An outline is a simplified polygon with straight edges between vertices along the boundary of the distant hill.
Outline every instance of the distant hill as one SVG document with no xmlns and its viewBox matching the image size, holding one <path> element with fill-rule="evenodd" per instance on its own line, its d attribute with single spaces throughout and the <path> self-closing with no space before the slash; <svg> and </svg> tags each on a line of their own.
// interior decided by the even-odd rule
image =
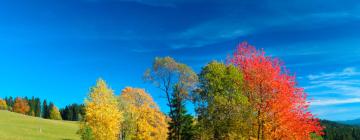
<svg viewBox="0 0 360 140">
<path fill-rule="evenodd" d="M 2 110 L 0 110 L 0 139 L 3 140 L 77 140 L 81 138 L 76 134 L 78 127 L 78 122 L 59 121 L 43 119 L 41 118 L 28 116 L 20 114 Z"/>
<path fill-rule="evenodd" d="M 349 125 L 336 122 L 325 120 L 321 120 L 321 125 L 325 127 L 325 131 L 324 129 L 325 135 L 323 136 L 324 140 L 360 140 L 360 126 L 353 125 Z"/>
<path fill-rule="evenodd" d="M 358 119 L 350 120 L 344 121 L 340 121 L 339 123 L 351 125 L 359 125 L 360 127 L 360 118 Z"/>
</svg>

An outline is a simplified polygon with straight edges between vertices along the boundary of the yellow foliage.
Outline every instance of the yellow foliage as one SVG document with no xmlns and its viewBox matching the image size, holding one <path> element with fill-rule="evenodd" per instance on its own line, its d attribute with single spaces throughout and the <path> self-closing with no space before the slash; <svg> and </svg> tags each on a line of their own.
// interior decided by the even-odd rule
<svg viewBox="0 0 360 140">
<path fill-rule="evenodd" d="M 62 120 L 62 118 L 58 108 L 55 106 L 54 105 L 50 111 L 50 119 L 57 120 Z"/>
<path fill-rule="evenodd" d="M 122 112 L 119 111 L 118 107 L 118 103 L 114 95 L 112 89 L 108 88 L 104 80 L 100 79 L 97 82 L 95 87 L 91 88 L 91 91 L 86 100 L 85 98 L 85 109 L 86 113 L 85 116 L 85 120 L 88 125 L 91 129 L 95 139 L 98 140 L 116 140 L 120 131 L 120 129 L 122 118 Z"/>
<path fill-rule="evenodd" d="M 168 126 L 166 116 L 161 112 L 156 104 L 153 100 L 151 96 L 142 89 L 127 87 L 122 92 L 120 99 L 121 103 L 121 107 L 124 111 L 125 119 L 122 132 L 124 135 L 123 137 L 126 139 L 151 140 L 166 140 L 167 136 Z"/>
<path fill-rule="evenodd" d="M 7 110 L 7 104 L 5 100 L 1 99 L 0 100 L 0 110 Z"/>
</svg>

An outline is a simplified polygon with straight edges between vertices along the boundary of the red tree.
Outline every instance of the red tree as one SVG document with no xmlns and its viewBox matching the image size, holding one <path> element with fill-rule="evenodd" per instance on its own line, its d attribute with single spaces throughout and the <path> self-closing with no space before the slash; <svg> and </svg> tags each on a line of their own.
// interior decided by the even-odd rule
<svg viewBox="0 0 360 140">
<path fill-rule="evenodd" d="M 255 111 L 256 121 L 252 122 L 256 131 L 256 137 L 259 139 L 310 139 L 310 134 L 315 133 L 319 135 L 323 134 L 319 121 L 308 111 L 308 104 L 306 100 L 306 93 L 302 90 L 304 89 L 296 87 L 295 76 L 289 75 L 287 70 L 283 66 L 278 59 L 274 59 L 270 57 L 265 56 L 265 52 L 262 50 L 256 50 L 255 48 L 243 41 L 238 47 L 232 58 L 229 59 L 231 63 L 237 66 L 244 74 L 244 81 L 247 93 L 246 93 Z"/>
<path fill-rule="evenodd" d="M 30 108 L 27 101 L 24 99 L 17 97 L 14 104 L 13 109 L 13 111 L 18 113 L 25 114 L 28 112 Z"/>
</svg>

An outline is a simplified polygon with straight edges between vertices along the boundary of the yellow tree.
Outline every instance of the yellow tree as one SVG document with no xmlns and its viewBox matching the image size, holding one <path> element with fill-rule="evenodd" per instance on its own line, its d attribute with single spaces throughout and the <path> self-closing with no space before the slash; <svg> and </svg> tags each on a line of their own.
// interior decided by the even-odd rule
<svg viewBox="0 0 360 140">
<path fill-rule="evenodd" d="M 61 114 L 60 113 L 57 107 L 55 106 L 53 106 L 50 111 L 50 119 L 57 120 L 62 120 Z"/>
<path fill-rule="evenodd" d="M 120 100 L 121 104 L 120 107 L 124 112 L 125 121 L 122 127 L 121 134 L 121 139 L 128 139 L 149 140 L 165 140 L 167 137 L 168 128 L 167 119 L 165 115 L 161 112 L 160 112 L 159 108 L 150 95 L 148 94 L 142 89 L 127 87 L 122 92 L 120 96 Z"/>
<path fill-rule="evenodd" d="M 7 110 L 7 104 L 5 100 L 1 99 L 0 100 L 0 110 Z"/>
<path fill-rule="evenodd" d="M 108 87 L 104 80 L 100 79 L 96 82 L 96 86 L 92 87 L 87 99 L 85 99 L 85 122 L 91 130 L 94 138 L 97 140 L 116 140 L 120 131 L 120 129 L 122 118 L 122 112 L 119 111 L 118 107 L 118 103 L 113 93 L 113 90 Z"/>
</svg>

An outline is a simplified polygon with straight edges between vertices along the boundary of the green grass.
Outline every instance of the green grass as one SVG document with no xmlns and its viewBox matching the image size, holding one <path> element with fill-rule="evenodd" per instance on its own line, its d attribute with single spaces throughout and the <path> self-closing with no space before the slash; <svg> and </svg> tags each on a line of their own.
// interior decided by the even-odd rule
<svg viewBox="0 0 360 140">
<path fill-rule="evenodd" d="M 76 133 L 77 129 L 78 131 L 79 126 L 77 122 L 61 121 L 49 120 L 36 117 L 33 117 L 20 114 L 2 110 L 0 110 L 0 139 L 3 140 L 77 140 L 81 138 Z"/>
</svg>

